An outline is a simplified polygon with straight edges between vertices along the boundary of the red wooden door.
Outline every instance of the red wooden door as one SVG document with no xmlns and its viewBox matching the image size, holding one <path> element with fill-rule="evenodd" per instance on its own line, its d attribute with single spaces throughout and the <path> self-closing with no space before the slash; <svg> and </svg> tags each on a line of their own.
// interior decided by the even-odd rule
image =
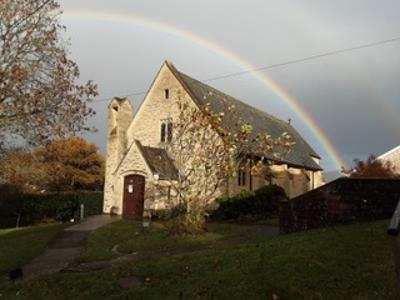
<svg viewBox="0 0 400 300">
<path fill-rule="evenodd" d="M 138 175 L 129 175 L 124 178 L 124 187 L 123 210 L 123 216 L 127 218 L 141 219 L 143 215 L 144 197 L 145 180 L 144 176 Z"/>
</svg>

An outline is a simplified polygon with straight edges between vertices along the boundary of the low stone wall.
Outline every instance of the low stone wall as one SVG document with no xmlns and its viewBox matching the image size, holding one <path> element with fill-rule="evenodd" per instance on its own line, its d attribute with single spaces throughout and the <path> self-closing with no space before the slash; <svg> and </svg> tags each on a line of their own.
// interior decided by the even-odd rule
<svg viewBox="0 0 400 300">
<path fill-rule="evenodd" d="M 366 178 L 340 178 L 319 188 L 287 201 L 280 202 L 280 227 L 281 233 L 287 233 L 347 223 L 369 221 L 384 219 L 391 217 L 395 209 L 400 197 L 400 179 Z"/>
</svg>

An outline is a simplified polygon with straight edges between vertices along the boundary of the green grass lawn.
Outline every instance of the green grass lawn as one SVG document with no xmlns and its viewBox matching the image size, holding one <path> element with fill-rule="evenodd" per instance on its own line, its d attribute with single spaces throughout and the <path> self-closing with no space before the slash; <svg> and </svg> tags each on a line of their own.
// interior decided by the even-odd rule
<svg viewBox="0 0 400 300">
<path fill-rule="evenodd" d="M 117 251 L 122 254 L 137 253 L 150 253 L 192 251 L 206 248 L 222 246 L 225 244 L 234 243 L 256 242 L 264 239 L 263 235 L 250 226 L 243 226 L 230 224 L 214 223 L 207 224 L 207 232 L 201 235 L 185 236 L 172 236 L 168 234 L 169 222 L 153 222 L 151 228 L 143 228 L 142 223 L 132 221 L 122 220 L 100 228 L 89 236 L 87 246 L 81 257 L 82 262 L 113 259 L 120 256 L 112 250 L 114 246 L 118 244 Z"/>
<path fill-rule="evenodd" d="M 59 224 L 51 224 L 47 225 L 44 225 L 11 229 L 4 229 L 0 230 L 0 275 L 1 275 L 17 267 L 19 267 L 25 264 L 45 250 L 48 243 L 52 238 L 64 228 L 64 226 Z"/>
<path fill-rule="evenodd" d="M 391 242 L 385 231 L 388 221 L 380 221 L 371 223 L 357 224 L 303 232 L 260 241 L 253 240 L 249 243 L 244 244 L 227 249 L 215 249 L 183 255 L 156 257 L 142 261 L 124 261 L 110 268 L 86 273 L 62 273 L 23 280 L 14 284 L 7 284 L 0 287 L 4 299 L 190 299 L 271 299 L 272 294 L 277 294 L 282 299 L 358 299 L 398 299 L 395 294 L 395 276 Z M 97 232 L 107 233 L 107 238 L 117 240 L 118 238 L 112 235 L 113 229 L 120 230 L 124 225 L 128 230 L 132 224 L 124 221 L 103 228 Z M 131 280 L 139 282 L 137 287 L 130 289 L 120 288 L 119 279 L 128 277 L 136 277 Z M 92 245 L 112 245 L 106 238 L 100 242 L 100 236 L 91 236 Z M 126 247 L 136 247 L 143 250 L 141 242 L 134 246 L 133 238 L 127 234 Z M 241 236 L 232 233 L 236 228 L 230 227 L 231 236 Z"/>
</svg>

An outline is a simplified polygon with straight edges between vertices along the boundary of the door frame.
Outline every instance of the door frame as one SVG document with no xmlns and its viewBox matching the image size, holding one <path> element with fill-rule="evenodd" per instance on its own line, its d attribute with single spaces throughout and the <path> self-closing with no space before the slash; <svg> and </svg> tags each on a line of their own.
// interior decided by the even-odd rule
<svg viewBox="0 0 400 300">
<path fill-rule="evenodd" d="M 142 210 L 142 214 L 143 216 L 145 201 L 145 193 L 146 181 L 146 177 L 143 172 L 133 172 L 135 173 L 130 172 L 126 172 L 123 174 L 121 174 L 121 178 L 122 184 L 121 183 L 122 188 L 121 190 L 122 194 L 121 201 L 121 214 L 124 218 L 125 217 L 124 213 L 125 193 L 125 179 L 130 176 L 139 176 L 143 178 L 143 197 Z M 141 220 L 142 216 L 141 216 L 137 218 L 140 218 Z"/>
</svg>

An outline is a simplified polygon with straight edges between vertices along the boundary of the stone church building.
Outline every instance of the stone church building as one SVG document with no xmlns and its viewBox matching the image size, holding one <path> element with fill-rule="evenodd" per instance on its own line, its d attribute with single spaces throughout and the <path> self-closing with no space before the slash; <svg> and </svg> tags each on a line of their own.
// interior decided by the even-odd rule
<svg viewBox="0 0 400 300">
<path fill-rule="evenodd" d="M 319 164 L 321 158 L 290 124 L 244 103 L 180 72 L 169 62 L 165 62 L 154 79 L 142 103 L 135 114 L 131 102 L 126 98 L 113 98 L 109 106 L 108 120 L 106 170 L 104 193 L 104 213 L 110 213 L 121 214 L 128 217 L 141 217 L 145 209 L 167 209 L 174 206 L 173 195 L 158 195 L 150 188 L 154 183 L 167 185 L 172 180 L 177 177 L 178 171 L 174 164 L 174 158 L 165 150 L 165 146 L 171 138 L 171 128 L 178 112 L 178 108 L 176 103 L 178 95 L 192 102 L 200 108 L 208 102 L 216 113 L 222 102 L 235 105 L 237 112 L 242 119 L 251 124 L 255 133 L 266 133 L 276 137 L 287 131 L 296 143 L 282 161 L 275 161 L 271 169 L 274 175 L 270 182 L 259 176 L 255 176 L 248 173 L 239 173 L 238 177 L 229 179 L 219 194 L 232 195 L 244 189 L 253 190 L 270 183 L 278 184 L 284 188 L 289 197 L 293 197 L 323 185 L 322 170 Z"/>
</svg>

